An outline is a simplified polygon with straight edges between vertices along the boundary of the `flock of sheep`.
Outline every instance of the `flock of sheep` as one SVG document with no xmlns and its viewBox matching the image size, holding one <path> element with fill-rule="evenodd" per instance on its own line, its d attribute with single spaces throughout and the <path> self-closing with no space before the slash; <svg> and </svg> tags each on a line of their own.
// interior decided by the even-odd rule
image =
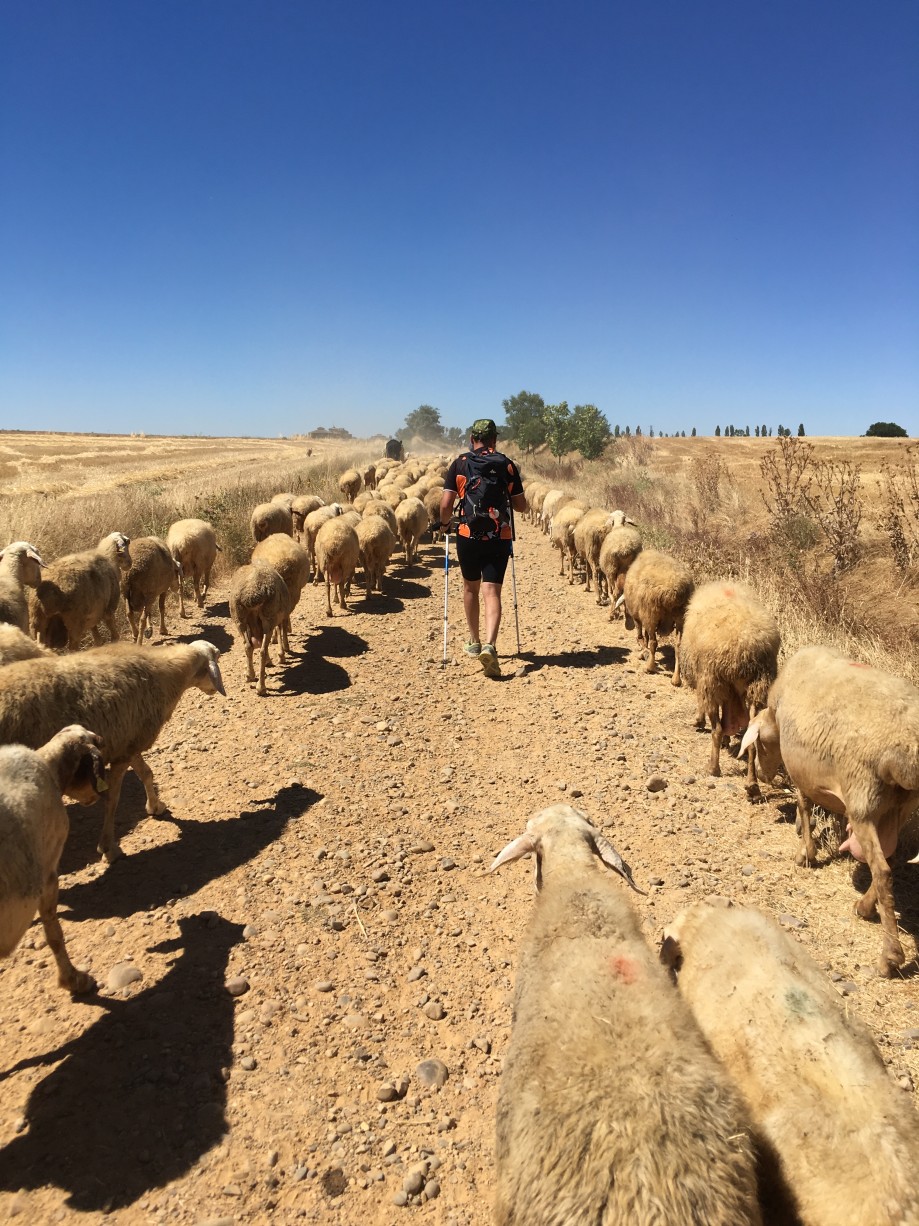
<svg viewBox="0 0 919 1226">
<path fill-rule="evenodd" d="M 759 912 L 710 902 L 692 907 L 671 925 L 659 955 L 646 942 L 627 896 L 599 861 L 636 886 L 618 854 L 582 812 L 562 804 L 540 812 L 496 858 L 491 870 L 527 854 L 535 858 L 538 900 L 520 952 L 511 1043 L 502 1078 L 497 1125 L 499 1223 L 775 1224 L 919 1223 L 919 1120 L 905 1096 L 893 1086 L 867 1030 L 842 1009 L 839 997 L 799 945 Z M 164 636 L 166 595 L 191 580 L 199 607 L 206 601 L 219 546 L 211 524 L 191 518 L 172 525 L 165 540 L 109 534 L 95 548 L 45 564 L 32 544 L 17 541 L 0 552 L 0 954 L 13 951 L 38 911 L 64 988 L 82 994 L 96 985 L 68 959 L 56 911 L 58 865 L 68 829 L 62 794 L 85 803 L 106 800 L 99 850 L 109 862 L 119 853 L 113 820 L 124 775 L 131 766 L 144 784 L 148 814 L 163 811 L 155 780 L 143 758 L 188 687 L 224 694 L 217 649 L 206 641 L 145 647 L 157 606 Z M 880 973 L 891 976 L 903 965 L 888 864 L 902 826 L 919 803 L 919 691 L 902 679 L 862 666 L 818 645 L 796 652 L 779 671 L 780 634 L 773 616 L 746 586 L 728 581 L 695 585 L 688 567 L 663 552 L 644 548 L 638 527 L 621 511 L 597 510 L 539 482 L 527 482 L 528 516 L 561 552 L 561 573 L 625 616 L 655 672 L 659 636 L 675 637 L 674 686 L 685 680 L 697 693 L 697 727 L 712 726 L 710 773 L 718 775 L 724 738 L 742 732 L 750 797 L 784 765 L 797 790 L 804 865 L 817 858 L 810 818 L 815 802 L 848 820 L 845 849 L 869 864 L 873 883 L 857 908 L 865 918 L 878 911 L 884 936 Z M 307 583 L 325 582 L 327 615 L 346 605 L 359 566 L 367 600 L 381 589 L 389 560 L 399 546 L 411 564 L 424 531 L 436 531 L 447 461 L 385 461 L 341 474 L 342 503 L 282 493 L 252 510 L 252 559 L 230 578 L 230 611 L 246 652 L 249 679 L 264 696 L 272 641 L 285 660 L 294 610 Z M 116 614 L 122 598 L 135 642 L 119 643 Z M 858 1194 L 838 1173 L 841 1156 L 857 1173 Z"/>
</svg>

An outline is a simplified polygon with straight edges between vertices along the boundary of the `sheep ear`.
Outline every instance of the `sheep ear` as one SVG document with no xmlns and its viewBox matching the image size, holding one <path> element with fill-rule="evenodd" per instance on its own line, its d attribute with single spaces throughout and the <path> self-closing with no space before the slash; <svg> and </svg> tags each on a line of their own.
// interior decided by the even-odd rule
<svg viewBox="0 0 919 1226">
<path fill-rule="evenodd" d="M 646 895 L 646 892 L 642 890 L 635 884 L 631 869 L 625 862 L 613 846 L 602 834 L 594 833 L 592 837 L 595 851 L 606 865 L 625 879 L 631 888 L 640 894 Z"/>
<path fill-rule="evenodd" d="M 659 953 L 659 960 L 675 976 L 682 964 L 682 952 L 679 940 L 670 934 L 665 934 Z"/>
<path fill-rule="evenodd" d="M 617 609 L 623 605 L 625 598 L 623 594 L 618 597 L 615 603 L 614 609 L 615 608 Z"/>
<path fill-rule="evenodd" d="M 761 723 L 759 718 L 752 721 L 748 726 L 743 736 L 740 747 L 739 754 L 745 753 L 747 749 L 759 739 Z"/>
<path fill-rule="evenodd" d="M 45 567 L 46 565 L 35 548 L 29 548 L 26 552 L 26 557 L 30 560 L 36 562 L 41 567 Z"/>
<path fill-rule="evenodd" d="M 211 658 L 208 662 L 208 673 L 211 681 L 217 693 L 225 697 L 226 695 L 219 666 L 216 658 Z"/>
<path fill-rule="evenodd" d="M 524 833 L 505 847 L 496 857 L 487 872 L 491 873 L 504 864 L 517 860 L 528 854 L 535 854 L 537 850 L 536 842 L 531 834 Z"/>
<path fill-rule="evenodd" d="M 633 526 L 638 526 L 636 522 L 632 519 L 630 517 L 626 516 L 623 523 Z"/>
<path fill-rule="evenodd" d="M 913 864 L 919 863 L 919 852 L 918 854 L 906 862 L 908 863 Z"/>
</svg>

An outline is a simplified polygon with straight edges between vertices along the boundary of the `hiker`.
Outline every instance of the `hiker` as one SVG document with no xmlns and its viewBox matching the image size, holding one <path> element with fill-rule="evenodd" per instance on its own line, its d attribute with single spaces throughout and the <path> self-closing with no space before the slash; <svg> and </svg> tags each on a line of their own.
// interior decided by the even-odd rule
<svg viewBox="0 0 919 1226">
<path fill-rule="evenodd" d="M 465 653 L 478 658 L 487 677 L 501 677 L 496 649 L 496 641 L 502 614 L 501 596 L 502 584 L 512 549 L 512 510 L 521 513 L 528 509 L 520 474 L 515 462 L 496 450 L 497 429 L 493 419 L 479 419 L 470 428 L 470 449 L 454 459 L 446 475 L 440 511 L 441 530 L 456 532 L 457 556 L 464 582 L 463 603 L 470 637 L 464 647 Z M 480 590 L 484 609 L 484 636 L 480 637 Z M 454 527 L 451 518 L 456 499 L 459 524 Z"/>
</svg>

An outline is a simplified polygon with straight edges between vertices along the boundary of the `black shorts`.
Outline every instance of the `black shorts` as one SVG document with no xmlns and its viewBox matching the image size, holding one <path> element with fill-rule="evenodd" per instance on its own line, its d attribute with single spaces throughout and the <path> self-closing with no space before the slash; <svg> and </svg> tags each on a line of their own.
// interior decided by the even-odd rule
<svg viewBox="0 0 919 1226">
<path fill-rule="evenodd" d="M 456 537 L 457 556 L 463 578 L 470 581 L 482 581 L 502 585 L 511 554 L 512 542 L 507 540 L 495 539 L 479 541 L 460 536 Z"/>
</svg>

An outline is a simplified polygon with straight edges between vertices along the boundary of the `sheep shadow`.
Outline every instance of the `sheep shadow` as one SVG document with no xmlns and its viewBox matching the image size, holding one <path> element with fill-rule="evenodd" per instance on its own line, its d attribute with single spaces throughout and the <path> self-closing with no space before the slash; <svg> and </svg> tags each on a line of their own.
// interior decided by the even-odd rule
<svg viewBox="0 0 919 1226">
<path fill-rule="evenodd" d="M 207 618 L 220 618 L 226 620 L 230 618 L 229 600 L 226 600 L 207 605 L 201 611 Z"/>
<path fill-rule="evenodd" d="M 543 654 L 527 651 L 519 653 L 519 658 L 529 665 L 529 671 L 536 671 L 544 667 L 583 668 L 591 668 L 624 663 L 629 657 L 629 649 L 617 646 L 601 645 L 593 649 L 580 649 L 548 654 Z"/>
<path fill-rule="evenodd" d="M 177 643 L 189 643 L 203 639 L 217 648 L 219 652 L 224 653 L 232 648 L 234 641 L 233 636 L 229 634 L 225 627 L 219 624 L 203 624 L 198 631 L 174 636 L 173 641 Z"/>
<path fill-rule="evenodd" d="M 385 581 L 388 597 L 402 601 L 423 598 L 431 598 L 432 592 L 430 586 L 404 578 L 390 570 L 386 572 Z M 403 571 L 411 568 L 402 567 Z"/>
<path fill-rule="evenodd" d="M 100 859 L 97 848 L 102 829 L 104 804 L 101 799 L 93 805 L 85 806 L 72 802 L 65 805 L 70 825 L 68 837 L 61 858 L 59 871 L 62 875 L 77 872 Z M 124 778 L 115 817 L 115 831 L 119 840 L 131 832 L 142 822 L 159 820 L 151 817 L 145 813 L 146 796 L 142 783 L 132 770 L 128 770 Z"/>
<path fill-rule="evenodd" d="M 364 614 L 375 615 L 388 615 L 404 611 L 404 602 L 387 592 L 381 593 L 374 592 L 368 599 L 365 595 L 364 601 L 360 608 L 354 610 Z M 390 584 L 387 580 L 387 589 Z"/>
<path fill-rule="evenodd" d="M 231 949 L 242 939 L 242 927 L 210 912 L 179 919 L 180 936 L 154 947 L 150 952 L 179 954 L 161 980 L 128 1000 L 106 999 L 104 1014 L 76 1038 L 36 1060 L 24 1062 L 4 1075 L 38 1064 L 58 1064 L 31 1092 L 25 1111 L 27 1130 L 0 1150 L 0 1189 L 11 1191 L 56 1186 L 68 1192 L 67 1205 L 82 1212 L 106 1212 L 132 1204 L 149 1191 L 180 1178 L 227 1133 L 225 1069 L 233 1063 L 234 1004 L 223 983 Z"/>
<path fill-rule="evenodd" d="M 204 886 L 248 862 L 281 836 L 289 821 L 302 817 L 321 798 L 317 792 L 300 786 L 286 786 L 276 794 L 271 808 L 244 811 L 232 819 L 197 821 L 166 817 L 180 832 L 180 838 L 121 858 L 92 881 L 72 884 L 60 890 L 61 913 L 67 922 L 120 917 L 162 906 L 179 895 L 192 895 Z"/>
</svg>

